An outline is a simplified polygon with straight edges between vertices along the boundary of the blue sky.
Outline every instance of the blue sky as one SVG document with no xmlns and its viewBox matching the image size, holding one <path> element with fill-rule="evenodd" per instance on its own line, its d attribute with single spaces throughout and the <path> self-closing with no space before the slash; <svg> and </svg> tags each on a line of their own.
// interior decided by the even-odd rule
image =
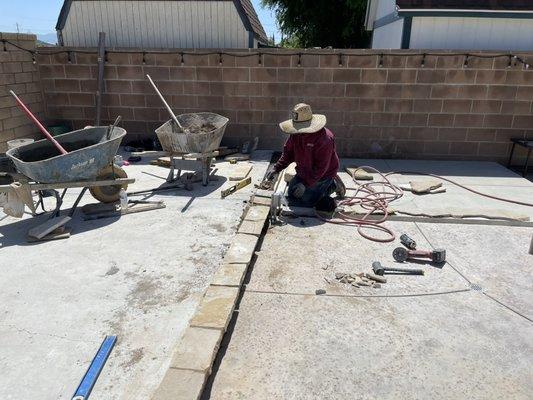
<svg viewBox="0 0 533 400">
<path fill-rule="evenodd" d="M 29 32 L 41 35 L 55 32 L 55 24 L 64 0 L 2 0 L 2 16 L 0 19 L 0 31 L 9 32 L 17 32 L 17 22 L 19 25 L 19 32 L 24 33 Z M 280 38 L 276 26 L 274 14 L 268 9 L 261 8 L 260 0 L 252 0 L 261 21 L 270 38 L 274 32 L 277 42 Z"/>
</svg>

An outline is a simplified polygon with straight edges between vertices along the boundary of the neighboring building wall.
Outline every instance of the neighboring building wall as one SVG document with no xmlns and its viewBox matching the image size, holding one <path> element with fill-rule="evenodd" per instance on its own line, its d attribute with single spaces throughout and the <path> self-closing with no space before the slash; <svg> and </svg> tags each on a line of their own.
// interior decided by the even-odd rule
<svg viewBox="0 0 533 400">
<path fill-rule="evenodd" d="M 0 42 L 0 153 L 6 152 L 7 146 L 6 142 L 13 139 L 26 137 L 31 138 L 37 137 L 37 130 L 28 117 L 19 110 L 15 101 L 9 93 L 12 89 L 32 111 L 41 119 L 44 115 L 37 66 L 33 64 L 31 54 L 25 51 L 20 50 L 6 42 L 6 51 L 3 51 L 3 44 Z M 35 50 L 36 35 L 9 33 L 0 33 L 0 39 L 5 39 L 26 49 Z"/>
<path fill-rule="evenodd" d="M 384 26 L 374 29 L 372 39 L 372 49 L 400 49 L 402 44 L 403 25 L 404 27 L 403 18 L 394 22 Z"/>
<path fill-rule="evenodd" d="M 378 2 L 375 19 L 377 20 L 383 17 L 395 12 L 396 10 L 396 1 L 394 0 L 377 0 Z"/>
<path fill-rule="evenodd" d="M 533 19 L 488 18 L 458 17 L 413 17 L 410 48 L 419 49 L 469 49 L 511 51 L 528 51 L 533 50 Z"/>
<path fill-rule="evenodd" d="M 383 55 L 383 67 L 379 67 L 380 51 L 364 50 L 342 50 L 340 67 L 338 54 L 307 55 L 305 50 L 291 50 L 292 56 L 284 50 L 269 49 L 260 59 L 255 50 L 250 57 L 223 56 L 221 65 L 219 54 L 205 55 L 186 55 L 182 66 L 179 53 L 167 54 L 146 53 L 144 66 L 141 52 L 130 54 L 107 53 L 103 116 L 105 123 L 111 123 L 120 113 L 129 134 L 154 135 L 154 129 L 170 118 L 146 80 L 146 72 L 152 76 L 176 113 L 207 111 L 217 112 L 230 118 L 223 143 L 234 144 L 259 136 L 261 148 L 280 149 L 287 136 L 281 133 L 277 124 L 288 117 L 290 108 L 298 102 L 309 102 L 315 112 L 327 114 L 329 127 L 335 132 L 338 150 L 342 156 L 479 160 L 505 161 L 511 137 L 533 137 L 533 71 L 515 63 L 508 69 L 508 58 L 469 58 L 468 68 L 463 67 L 464 59 L 462 55 L 447 57 L 428 54 L 422 67 L 422 55 L 408 51 L 394 50 L 400 56 Z M 94 93 L 96 85 L 96 53 L 74 55 L 70 65 L 65 54 L 39 57 L 40 70 L 49 120 L 69 121 L 77 128 L 94 122 Z M 528 61 L 533 60 L 533 54 L 523 54 Z"/>
<path fill-rule="evenodd" d="M 98 32 L 106 32 L 106 46 L 111 47 L 169 48 L 249 48 L 249 35 L 233 2 L 229 1 L 73 1 L 62 33 L 65 46 L 90 47 L 98 46 Z"/>
</svg>

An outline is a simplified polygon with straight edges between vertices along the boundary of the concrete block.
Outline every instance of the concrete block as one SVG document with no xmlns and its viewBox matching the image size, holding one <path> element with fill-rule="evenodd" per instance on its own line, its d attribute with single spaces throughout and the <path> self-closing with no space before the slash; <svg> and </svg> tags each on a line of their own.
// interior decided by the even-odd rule
<svg viewBox="0 0 533 400">
<path fill-rule="evenodd" d="M 253 221 L 243 220 L 238 230 L 238 233 L 253 235 L 260 236 L 261 233 L 265 224 L 265 221 Z"/>
<path fill-rule="evenodd" d="M 192 327 L 188 327 L 185 332 L 183 337 L 180 343 L 177 347 L 171 363 L 171 368 L 185 369 L 203 371 L 201 372 L 210 373 L 216 355 L 223 335 L 223 331 L 218 329 L 211 329 Z"/>
<path fill-rule="evenodd" d="M 238 233 L 234 238 L 233 241 L 224 258 L 225 263 L 241 263 L 248 264 L 251 259 L 256 247 L 258 239 L 256 236 Z"/>
<path fill-rule="evenodd" d="M 229 286 L 240 287 L 244 278 L 247 268 L 248 264 L 223 264 L 218 270 L 213 277 L 211 281 L 211 285 L 224 286 Z"/>
<path fill-rule="evenodd" d="M 272 198 L 271 197 L 274 191 L 269 190 L 259 189 L 257 189 L 255 193 L 254 193 L 256 197 Z"/>
<path fill-rule="evenodd" d="M 210 286 L 207 291 L 198 308 L 195 315 L 192 319 L 190 325 L 190 326 L 216 328 L 225 330 L 228 324 L 236 302 L 239 291 L 237 288 L 232 287 L 214 286 Z"/>
<path fill-rule="evenodd" d="M 248 209 L 248 210 L 244 218 L 245 221 L 265 221 L 268 217 L 270 209 L 268 207 L 258 206 L 253 206 Z"/>
<path fill-rule="evenodd" d="M 271 203 L 271 198 L 261 197 L 256 196 L 252 196 L 251 200 L 250 198 L 250 203 L 253 205 L 261 205 L 270 207 Z"/>
<path fill-rule="evenodd" d="M 206 374 L 202 372 L 185 370 L 174 369 L 170 368 L 167 372 L 156 392 L 152 397 L 152 400 L 192 400 L 200 398 L 206 378 Z"/>
</svg>

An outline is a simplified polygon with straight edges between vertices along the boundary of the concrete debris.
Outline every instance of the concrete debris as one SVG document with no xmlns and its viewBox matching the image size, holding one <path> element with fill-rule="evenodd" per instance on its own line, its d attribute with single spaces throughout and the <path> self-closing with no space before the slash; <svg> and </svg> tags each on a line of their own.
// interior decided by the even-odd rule
<svg viewBox="0 0 533 400">
<path fill-rule="evenodd" d="M 386 283 L 387 281 L 387 279 L 385 277 L 379 276 L 373 273 L 366 273 L 365 275 L 368 279 L 381 283 Z"/>
<path fill-rule="evenodd" d="M 380 288 L 382 283 L 386 283 L 386 278 L 381 277 L 371 273 L 366 273 L 362 272 L 347 274 L 349 273 L 335 272 L 335 278 L 339 283 L 348 284 L 356 288 L 363 287 L 371 287 Z M 330 282 L 326 280 L 328 283 Z"/>
</svg>

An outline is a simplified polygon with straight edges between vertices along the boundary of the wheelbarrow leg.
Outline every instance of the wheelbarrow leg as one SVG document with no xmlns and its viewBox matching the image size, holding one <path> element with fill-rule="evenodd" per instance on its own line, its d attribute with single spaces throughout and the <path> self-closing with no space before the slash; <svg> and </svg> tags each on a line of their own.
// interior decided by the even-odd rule
<svg viewBox="0 0 533 400">
<path fill-rule="evenodd" d="M 71 217 L 73 216 L 78 205 L 86 191 L 87 191 L 88 187 L 84 187 L 81 191 L 73 205 L 70 211 L 68 216 Z"/>
</svg>

